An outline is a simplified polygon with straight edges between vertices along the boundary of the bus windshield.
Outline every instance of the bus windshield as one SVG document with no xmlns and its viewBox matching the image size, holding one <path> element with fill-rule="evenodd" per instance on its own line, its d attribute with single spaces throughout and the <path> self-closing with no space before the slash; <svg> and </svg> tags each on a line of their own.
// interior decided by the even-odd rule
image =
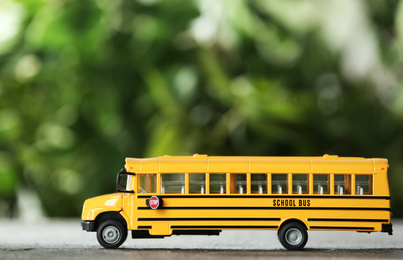
<svg viewBox="0 0 403 260">
<path fill-rule="evenodd" d="M 134 193 L 134 192 L 131 187 L 131 182 L 133 173 L 128 173 L 123 169 L 118 173 L 117 177 L 116 186 L 118 192 L 123 192 Z"/>
</svg>

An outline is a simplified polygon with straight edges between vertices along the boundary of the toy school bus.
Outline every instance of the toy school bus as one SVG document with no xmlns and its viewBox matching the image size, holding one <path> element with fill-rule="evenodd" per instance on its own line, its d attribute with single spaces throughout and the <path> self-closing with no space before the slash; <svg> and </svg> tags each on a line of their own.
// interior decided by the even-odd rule
<svg viewBox="0 0 403 260">
<path fill-rule="evenodd" d="M 166 156 L 144 159 L 126 158 L 126 166 L 117 174 L 117 193 L 87 199 L 84 204 L 82 215 L 82 229 L 89 231 L 96 231 L 99 243 L 106 248 L 118 248 L 126 239 L 129 229 L 133 238 L 161 238 L 173 235 L 218 235 L 223 230 L 278 230 L 278 237 L 282 245 L 289 250 L 301 250 L 308 241 L 307 230 L 346 230 L 364 232 L 386 232 L 392 235 L 390 196 L 387 177 L 388 163 L 386 159 L 373 159 L 342 157 L 325 155 L 321 157 L 215 157 L 196 154 L 192 156 Z"/>
</svg>

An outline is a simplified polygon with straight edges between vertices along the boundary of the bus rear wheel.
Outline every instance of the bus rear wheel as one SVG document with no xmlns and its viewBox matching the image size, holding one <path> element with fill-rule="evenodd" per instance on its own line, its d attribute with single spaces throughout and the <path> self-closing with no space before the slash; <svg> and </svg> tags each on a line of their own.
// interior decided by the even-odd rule
<svg viewBox="0 0 403 260">
<path fill-rule="evenodd" d="M 111 249 L 115 249 L 119 247 L 119 246 L 123 244 L 127 237 L 127 231 L 121 223 L 117 221 L 113 220 L 108 220 L 106 221 L 101 223 L 97 230 L 97 237 L 98 241 L 104 248 Z"/>
<path fill-rule="evenodd" d="M 302 250 L 306 244 L 308 240 L 308 236 L 306 228 L 302 224 L 295 222 L 290 222 L 281 227 L 278 232 L 278 237 L 280 242 L 286 249 L 291 250 Z"/>
</svg>

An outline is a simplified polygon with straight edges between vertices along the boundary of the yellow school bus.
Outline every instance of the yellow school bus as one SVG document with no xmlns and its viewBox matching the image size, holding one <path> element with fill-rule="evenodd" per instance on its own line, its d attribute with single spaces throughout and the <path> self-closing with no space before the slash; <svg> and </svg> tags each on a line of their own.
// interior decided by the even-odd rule
<svg viewBox="0 0 403 260">
<path fill-rule="evenodd" d="M 196 154 L 192 156 L 165 156 L 144 159 L 126 158 L 126 165 L 117 175 L 117 193 L 87 199 L 84 204 L 82 214 L 82 230 L 96 231 L 99 243 L 106 248 L 118 248 L 126 239 L 129 229 L 133 238 L 161 238 L 173 235 L 218 235 L 223 230 L 277 230 L 279 240 L 284 247 L 290 250 L 301 250 L 308 241 L 308 230 L 346 230 L 362 232 L 386 232 L 392 235 L 390 196 L 387 176 L 388 164 L 387 159 L 370 159 L 325 155 L 321 157 L 236 157 L 210 156 Z"/>
</svg>

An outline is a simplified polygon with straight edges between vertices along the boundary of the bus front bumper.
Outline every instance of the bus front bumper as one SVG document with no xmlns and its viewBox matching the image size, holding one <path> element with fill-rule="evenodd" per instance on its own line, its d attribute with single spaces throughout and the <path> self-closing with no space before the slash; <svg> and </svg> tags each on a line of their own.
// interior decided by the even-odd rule
<svg viewBox="0 0 403 260">
<path fill-rule="evenodd" d="M 95 231 L 95 222 L 93 221 L 82 221 L 81 224 L 82 230 L 91 231 Z"/>
</svg>

